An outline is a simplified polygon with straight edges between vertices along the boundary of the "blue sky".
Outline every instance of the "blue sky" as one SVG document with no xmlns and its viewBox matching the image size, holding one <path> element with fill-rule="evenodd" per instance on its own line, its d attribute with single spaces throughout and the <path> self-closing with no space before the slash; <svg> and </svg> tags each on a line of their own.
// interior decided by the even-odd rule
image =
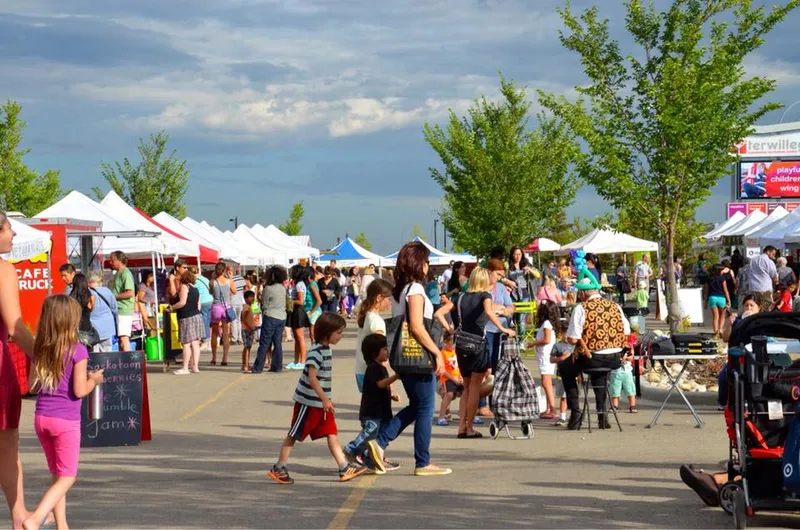
<svg viewBox="0 0 800 530">
<path fill-rule="evenodd" d="M 26 161 L 36 169 L 61 169 L 62 185 L 89 193 L 92 186 L 103 185 L 99 163 L 134 156 L 138 138 L 165 128 L 192 171 L 187 203 L 190 216 L 228 229 L 235 214 L 244 223 L 280 224 L 296 200 L 306 201 L 305 230 L 319 247 L 331 246 L 338 236 L 365 231 L 379 252 L 390 253 L 409 237 L 416 223 L 430 236 L 441 196 L 427 169 L 438 161 L 421 136 L 423 121 L 443 122 L 450 107 L 462 114 L 476 96 L 497 94 L 497 70 L 527 86 L 564 94 L 585 80 L 577 57 L 561 48 L 556 0 L 388 0 L 380 2 L 353 0 L 101 0 L 3 0 L 0 7 L 0 96 L 22 103 L 27 126 L 25 144 L 34 150 Z M 795 45 L 800 12 L 795 12 L 775 31 L 757 56 L 748 57 L 747 72 L 770 75 L 780 83 L 772 99 L 789 103 L 800 99 L 800 53 Z M 729 196 L 729 182 L 723 181 L 698 215 L 702 220 L 719 221 Z M 569 215 L 593 216 L 607 209 L 590 188 L 580 191 Z M 604 14 L 615 21 L 614 31 L 621 30 L 621 1 L 602 2 Z M 800 104 L 787 117 L 787 121 L 800 121 Z M 573 7 L 580 10 L 593 2 L 573 0 Z M 772 113 L 763 123 L 776 123 L 781 113 Z"/>
</svg>

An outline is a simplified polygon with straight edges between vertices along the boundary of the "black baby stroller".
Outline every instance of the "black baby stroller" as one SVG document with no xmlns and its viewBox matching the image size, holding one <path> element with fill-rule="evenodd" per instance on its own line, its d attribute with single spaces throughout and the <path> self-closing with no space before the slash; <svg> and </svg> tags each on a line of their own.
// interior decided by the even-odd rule
<svg viewBox="0 0 800 530">
<path fill-rule="evenodd" d="M 792 428 L 800 395 L 800 363 L 792 363 L 787 353 L 777 353 L 792 344 L 779 339 L 800 339 L 800 313 L 765 313 L 747 318 L 734 327 L 729 342 L 728 377 L 728 397 L 725 416 L 730 444 L 730 455 L 728 465 L 728 481 L 720 490 L 720 503 L 724 510 L 733 515 L 736 528 L 745 528 L 747 517 L 758 511 L 800 511 L 800 498 L 788 486 L 788 481 L 792 476 L 792 468 L 784 457 L 784 448 L 796 444 L 797 425 Z M 787 457 L 797 456 L 786 452 Z"/>
<path fill-rule="evenodd" d="M 533 377 L 521 359 L 518 344 L 514 338 L 503 337 L 501 345 L 490 405 L 494 418 L 489 427 L 490 436 L 495 440 L 503 428 L 510 439 L 532 439 L 535 434 L 532 421 L 538 417 L 540 411 L 536 384 Z M 519 437 L 512 436 L 509 427 L 509 422 L 520 422 L 523 436 Z"/>
</svg>

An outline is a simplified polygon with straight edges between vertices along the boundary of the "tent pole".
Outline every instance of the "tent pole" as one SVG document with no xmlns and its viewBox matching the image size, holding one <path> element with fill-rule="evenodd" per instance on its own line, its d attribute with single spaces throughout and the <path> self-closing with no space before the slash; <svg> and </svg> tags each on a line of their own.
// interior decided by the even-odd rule
<svg viewBox="0 0 800 530">
<path fill-rule="evenodd" d="M 48 296 L 52 295 L 52 281 L 51 258 L 51 250 L 47 250 L 47 269 L 49 278 L 48 285 Z"/>
<path fill-rule="evenodd" d="M 161 335 L 159 320 L 159 309 L 158 286 L 156 266 L 155 253 L 151 250 L 151 263 L 153 274 L 154 279 L 153 286 L 155 302 L 155 317 L 156 335 L 156 339 L 157 349 L 159 344 L 158 339 Z M 162 352 L 163 354 L 163 347 Z"/>
</svg>

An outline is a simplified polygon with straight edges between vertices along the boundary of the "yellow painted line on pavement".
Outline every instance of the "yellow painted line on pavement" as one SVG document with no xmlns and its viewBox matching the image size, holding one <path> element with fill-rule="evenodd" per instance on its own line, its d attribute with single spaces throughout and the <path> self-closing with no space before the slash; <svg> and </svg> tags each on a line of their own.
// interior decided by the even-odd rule
<svg viewBox="0 0 800 530">
<path fill-rule="evenodd" d="M 182 417 L 179 421 L 185 421 L 197 415 L 220 398 L 230 389 L 240 383 L 249 376 L 243 374 L 225 386 L 214 395 L 199 405 L 193 410 Z"/>
<path fill-rule="evenodd" d="M 339 509 L 328 527 L 329 530 L 337 529 L 346 529 L 352 517 L 365 497 L 368 490 L 377 480 L 377 475 L 371 475 L 358 479 L 352 490 Z"/>
</svg>

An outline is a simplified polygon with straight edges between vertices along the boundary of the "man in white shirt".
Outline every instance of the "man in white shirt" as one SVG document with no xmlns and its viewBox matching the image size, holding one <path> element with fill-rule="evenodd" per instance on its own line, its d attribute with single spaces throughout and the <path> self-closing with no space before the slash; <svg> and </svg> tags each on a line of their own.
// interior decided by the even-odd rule
<svg viewBox="0 0 800 530">
<path fill-rule="evenodd" d="M 772 246 L 766 246 L 763 250 L 762 254 L 750 260 L 747 270 L 747 276 L 750 292 L 760 298 L 763 311 L 771 311 L 773 304 L 773 295 L 774 287 L 777 283 L 779 278 L 776 266 L 774 262 L 777 254 L 777 249 Z"/>
<path fill-rule="evenodd" d="M 566 394 L 571 413 L 568 425 L 569 430 L 578 430 L 582 422 L 577 382 L 577 378 L 585 369 L 600 368 L 617 369 L 620 365 L 620 353 L 627 343 L 627 337 L 630 333 L 630 325 L 620 306 L 610 300 L 601 297 L 600 292 L 590 279 L 583 279 L 576 287 L 579 291 L 582 303 L 574 308 L 566 335 L 566 343 L 576 346 L 574 352 L 567 352 L 558 358 L 558 368 Z M 605 380 L 609 373 L 592 373 L 590 377 L 595 396 L 600 429 L 611 428 L 606 416 L 606 399 Z"/>
<path fill-rule="evenodd" d="M 449 266 L 440 276 L 438 280 L 440 289 L 440 291 L 445 291 L 448 285 L 453 273 L 453 266 L 455 262 L 451 261 Z"/>
</svg>

